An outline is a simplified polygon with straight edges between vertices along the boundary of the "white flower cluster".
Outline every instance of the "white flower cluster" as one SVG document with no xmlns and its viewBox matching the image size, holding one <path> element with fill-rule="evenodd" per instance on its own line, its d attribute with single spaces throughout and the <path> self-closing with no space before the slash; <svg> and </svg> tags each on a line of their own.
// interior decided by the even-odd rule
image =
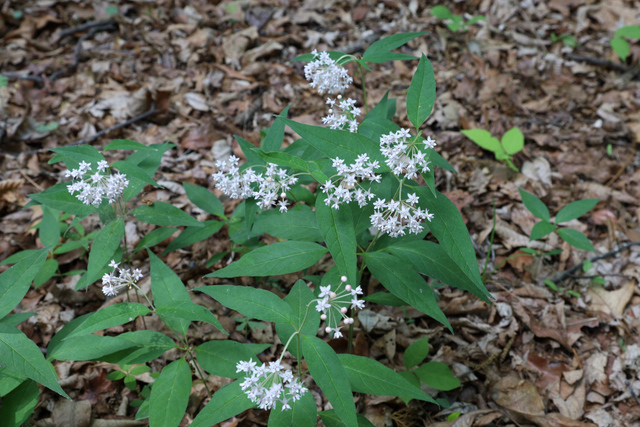
<svg viewBox="0 0 640 427">
<path fill-rule="evenodd" d="M 258 200 L 258 204 L 263 210 L 278 205 L 281 212 L 287 212 L 286 192 L 299 180 L 294 176 L 288 175 L 287 171 L 272 163 L 268 164 L 264 173 L 257 174 L 250 167 L 241 173 L 238 166 L 239 158 L 233 155 L 226 161 L 217 161 L 216 166 L 219 171 L 212 175 L 216 182 L 215 186 L 225 194 L 234 199 L 254 197 Z"/>
<path fill-rule="evenodd" d="M 241 361 L 236 364 L 237 372 L 246 372 L 245 380 L 241 384 L 241 388 L 252 402 L 256 403 L 260 409 L 273 409 L 279 400 L 282 404 L 282 411 L 291 409 L 290 401 L 295 402 L 298 400 L 308 391 L 297 378 L 295 380 L 291 370 L 285 370 L 280 361 L 271 362 L 267 365 L 258 366 L 251 358 L 249 361 Z"/>
<path fill-rule="evenodd" d="M 318 52 L 315 49 L 312 53 L 314 60 L 306 65 L 304 69 L 305 77 L 310 82 L 310 86 L 317 89 L 320 94 L 324 94 L 326 92 L 330 94 L 336 93 L 340 93 L 352 83 L 352 79 L 345 68 L 339 65 L 331 58 L 327 52 Z"/>
<path fill-rule="evenodd" d="M 342 326 L 339 325 L 341 319 L 344 319 L 344 325 L 348 325 L 354 322 L 354 318 L 349 318 L 346 314 L 348 310 L 348 304 L 351 303 L 351 309 L 363 309 L 365 301 L 358 299 L 358 295 L 362 295 L 363 292 L 360 286 L 354 288 L 350 285 L 346 285 L 343 291 L 339 290 L 347 280 L 347 276 L 342 276 L 340 285 L 337 287 L 336 291 L 332 291 L 331 285 L 325 286 L 320 286 L 321 291 L 317 300 L 316 310 L 322 313 L 321 318 L 326 324 L 325 332 L 329 333 L 333 332 L 333 338 L 339 338 L 343 336 L 341 330 Z"/>
<path fill-rule="evenodd" d="M 125 175 L 118 172 L 114 174 L 109 173 L 109 166 L 106 161 L 102 160 L 97 163 L 96 173 L 91 173 L 92 169 L 91 164 L 83 161 L 80 164 L 78 169 L 65 171 L 65 177 L 70 177 L 74 180 L 71 184 L 67 186 L 68 190 L 72 195 L 76 193 L 76 197 L 85 204 L 99 207 L 105 197 L 110 203 L 114 203 L 122 193 L 129 183 Z"/>
<path fill-rule="evenodd" d="M 135 285 L 135 284 L 142 276 L 140 269 L 135 269 L 131 270 L 126 268 L 119 268 L 119 264 L 112 260 L 108 265 L 114 269 L 111 273 L 105 273 L 102 279 L 103 288 L 101 289 L 106 296 L 116 296 L 119 290 L 125 287 L 129 288 Z M 118 274 L 116 276 L 116 270 L 118 270 Z"/>
<path fill-rule="evenodd" d="M 374 214 L 370 215 L 371 225 L 383 233 L 387 233 L 392 237 L 404 235 L 407 228 L 410 233 L 418 234 L 423 230 L 422 221 L 425 219 L 431 221 L 434 215 L 425 210 L 414 206 L 419 202 L 419 198 L 414 194 L 409 194 L 406 201 L 391 200 L 388 202 L 379 198 L 374 204 Z"/>
<path fill-rule="evenodd" d="M 349 98 L 344 100 L 341 95 L 338 95 L 336 99 L 328 98 L 326 103 L 331 106 L 328 111 L 328 115 L 322 118 L 323 124 L 328 125 L 332 129 L 348 130 L 350 132 L 355 133 L 358 129 L 358 121 L 354 118 L 360 116 L 361 110 L 355 106 L 356 100 Z M 336 108 L 340 110 L 340 112 L 336 112 Z"/>
<path fill-rule="evenodd" d="M 429 171 L 429 161 L 425 158 L 426 153 L 420 150 L 418 146 L 417 138 L 410 140 L 411 137 L 409 129 L 402 129 L 396 132 L 392 132 L 386 135 L 382 135 L 380 139 L 380 148 L 383 155 L 387 158 L 386 163 L 392 170 L 395 175 L 399 176 L 403 174 L 409 179 L 413 179 L 418 176 L 418 171 L 423 173 Z M 437 143 L 429 137 L 422 142 L 426 148 L 433 148 Z"/>
<path fill-rule="evenodd" d="M 375 173 L 374 170 L 379 168 L 379 162 L 370 160 L 367 154 L 360 154 L 352 165 L 345 165 L 343 159 L 338 158 L 332 159 L 333 163 L 332 166 L 337 169 L 337 176 L 343 177 L 334 184 L 330 179 L 321 187 L 323 192 L 328 195 L 325 200 L 325 204 L 329 205 L 334 209 L 339 209 L 340 204 L 344 203 L 348 203 L 354 200 L 357 201 L 360 207 L 365 207 L 374 196 L 369 189 L 364 190 L 359 184 L 365 181 L 369 181 L 380 182 L 381 176 Z"/>
</svg>

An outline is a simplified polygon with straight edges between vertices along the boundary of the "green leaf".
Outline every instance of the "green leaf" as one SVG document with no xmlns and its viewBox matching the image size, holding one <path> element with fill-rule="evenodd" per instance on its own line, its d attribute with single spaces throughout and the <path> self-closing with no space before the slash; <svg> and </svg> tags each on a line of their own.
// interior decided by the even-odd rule
<svg viewBox="0 0 640 427">
<path fill-rule="evenodd" d="M 448 285 L 471 292 L 479 298 L 489 303 L 491 297 L 484 285 L 478 284 L 474 281 L 470 279 L 457 263 L 450 257 L 441 245 L 425 240 L 420 240 L 416 241 L 400 241 L 384 249 L 400 258 L 409 261 L 419 273 L 439 280 Z"/>
<path fill-rule="evenodd" d="M 122 338 L 122 336 L 115 337 L 107 336 L 100 336 L 92 334 L 70 337 L 63 340 L 48 357 L 49 359 L 66 360 L 82 361 L 98 359 L 110 354 L 136 346 L 136 344 Z"/>
<path fill-rule="evenodd" d="M 211 340 L 196 347 L 198 363 L 208 372 L 213 375 L 231 378 L 239 378 L 245 375 L 243 372 L 237 373 L 236 364 L 240 361 L 247 361 L 251 359 L 255 360 L 259 366 L 261 363 L 256 354 L 261 353 L 271 345 L 267 344 L 242 344 L 238 342 L 230 340 Z"/>
<path fill-rule="evenodd" d="M 75 215 L 83 218 L 93 213 L 97 213 L 97 208 L 91 205 L 86 205 L 69 192 L 67 188 L 68 182 L 61 182 L 39 193 L 31 194 L 28 196 L 43 206 L 47 206 L 53 209 Z"/>
<path fill-rule="evenodd" d="M 123 139 L 117 139 L 109 143 L 102 151 L 119 150 L 132 150 L 136 151 L 141 150 L 154 150 L 154 148 L 150 146 L 145 145 L 135 141 Z"/>
<path fill-rule="evenodd" d="M 423 337 L 413 342 L 406 350 L 404 354 L 404 364 L 407 369 L 408 370 L 418 365 L 425 359 L 428 354 L 429 350 L 429 342 L 428 337 Z"/>
<path fill-rule="evenodd" d="M 415 187 L 415 192 L 420 197 L 419 206 L 427 210 L 435 216 L 429 224 L 429 228 L 444 250 L 475 285 L 478 291 L 484 288 L 480 275 L 474 249 L 467 229 L 460 213 L 454 204 L 444 195 L 436 191 L 436 197 L 427 187 Z M 479 294 L 471 290 L 475 295 Z"/>
<path fill-rule="evenodd" d="M 536 240 L 546 236 L 556 230 L 556 226 L 544 220 L 542 220 L 534 225 L 532 229 L 530 237 L 530 241 Z"/>
<path fill-rule="evenodd" d="M 386 289 L 410 305 L 428 315 L 446 326 L 451 330 L 451 327 L 446 317 L 439 308 L 433 291 L 420 275 L 412 268 L 407 268 L 407 265 L 398 258 L 386 253 L 378 252 L 365 253 L 365 260 L 369 269 L 375 278 L 379 280 Z"/>
<path fill-rule="evenodd" d="M 96 236 L 89 255 L 89 259 L 87 268 L 87 272 L 76 285 L 76 290 L 85 288 L 100 278 L 103 270 L 114 257 L 114 254 L 119 247 L 125 232 L 125 225 L 123 219 L 119 218 L 104 226 Z"/>
<path fill-rule="evenodd" d="M 319 228 L 315 213 L 309 209 L 300 209 L 294 208 L 282 213 L 275 209 L 268 210 L 258 215 L 252 229 L 251 236 L 255 237 L 266 234 L 284 239 L 303 241 L 313 241 L 320 242 L 324 240 Z"/>
<path fill-rule="evenodd" d="M 620 28 L 616 31 L 615 36 L 617 38 L 624 37 L 632 39 L 640 39 L 640 26 L 636 25 L 631 25 L 629 26 L 625 26 Z"/>
<path fill-rule="evenodd" d="M 48 250 L 45 248 L 32 253 L 21 260 L 0 275 L 0 319 L 10 312 L 20 303 L 27 292 L 35 276 L 44 264 L 46 260 Z"/>
<path fill-rule="evenodd" d="M 314 380 L 323 392 L 331 404 L 342 421 L 349 427 L 357 427 L 356 411 L 350 386 L 346 371 L 342 365 L 340 360 L 332 348 L 326 343 L 320 339 L 314 336 L 302 335 L 302 350 L 310 372 Z"/>
<path fill-rule="evenodd" d="M 151 368 L 148 366 L 144 365 L 135 366 L 135 367 L 129 371 L 130 374 L 135 376 L 136 375 L 140 375 L 144 373 L 149 372 Z"/>
<path fill-rule="evenodd" d="M 416 71 L 412 79 L 407 95 L 406 105 L 408 118 L 417 130 L 423 124 L 431 113 L 435 101 L 436 93 L 436 86 L 433 69 L 431 63 L 423 53 Z"/>
<path fill-rule="evenodd" d="M 184 230 L 170 243 L 162 254 L 162 256 L 171 252 L 204 240 L 211 236 L 221 229 L 224 224 L 223 222 L 214 220 L 204 221 L 204 227 L 188 227 Z"/>
<path fill-rule="evenodd" d="M 570 203 L 560 210 L 556 216 L 555 223 L 559 224 L 573 220 L 578 218 L 585 214 L 596 206 L 600 199 L 584 199 L 574 202 Z"/>
<path fill-rule="evenodd" d="M 127 176 L 130 180 L 132 177 L 158 188 L 164 188 L 155 181 L 142 169 L 135 164 L 126 160 L 116 162 L 111 166 L 123 173 Z"/>
<path fill-rule="evenodd" d="M 558 292 L 558 288 L 556 284 L 553 282 L 549 280 L 545 280 L 542 282 L 555 292 Z"/>
<path fill-rule="evenodd" d="M 155 304 L 159 306 L 173 302 L 191 302 L 189 293 L 180 279 L 173 270 L 166 265 L 152 251 L 148 250 L 150 261 L 151 288 Z M 188 320 L 166 316 L 165 320 L 169 326 L 180 333 L 185 336 L 190 323 Z"/>
<path fill-rule="evenodd" d="M 14 264 L 29 256 L 39 251 L 36 249 L 26 249 L 28 250 L 24 250 L 17 252 L 6 258 L 1 262 L 0 261 L 0 265 Z"/>
<path fill-rule="evenodd" d="M 261 144 L 262 149 L 266 152 L 277 151 L 279 150 L 282 144 L 284 137 L 285 126 L 281 119 L 280 121 L 278 117 L 287 117 L 290 105 L 285 108 L 275 120 L 269 129 L 264 139 Z"/>
<path fill-rule="evenodd" d="M 371 63 L 380 63 L 393 60 L 410 60 L 415 59 L 413 56 L 399 53 L 392 53 L 391 50 L 398 48 L 413 39 L 428 33 L 428 32 L 399 33 L 379 40 L 370 45 L 363 54 L 363 61 Z"/>
<path fill-rule="evenodd" d="M 42 243 L 45 247 L 55 247 L 59 243 L 60 235 L 60 229 L 58 222 L 59 212 L 48 207 L 44 206 L 43 209 L 43 214 L 39 229 L 39 236 Z"/>
<path fill-rule="evenodd" d="M 460 380 L 453 375 L 447 365 L 443 363 L 433 361 L 435 362 L 429 362 L 422 365 L 417 369 L 413 371 L 420 379 L 421 381 L 429 386 L 442 391 L 448 391 L 460 387 Z"/>
<path fill-rule="evenodd" d="M 116 381 L 124 378 L 125 376 L 126 378 L 126 373 L 122 371 L 113 371 L 107 375 L 107 379 L 111 380 L 112 381 Z"/>
<path fill-rule="evenodd" d="M 342 354 L 338 356 L 346 372 L 353 391 L 362 393 L 412 398 L 430 402 L 436 403 L 431 397 L 418 388 L 411 384 L 396 372 L 371 358 L 346 354 Z"/>
<path fill-rule="evenodd" d="M 341 419 L 338 415 L 335 410 L 330 410 L 318 412 L 318 414 L 326 427 L 346 427 L 346 425 Z M 375 427 L 367 418 L 360 414 L 357 414 L 357 427 Z"/>
<path fill-rule="evenodd" d="M 143 237 L 135 248 L 134 253 L 142 249 L 152 247 L 160 243 L 168 238 L 177 231 L 179 231 L 178 229 L 170 227 L 165 228 L 157 228 L 149 233 Z"/>
<path fill-rule="evenodd" d="M 521 151 L 524 147 L 524 137 L 521 131 L 517 127 L 513 127 L 503 135 L 502 140 L 502 146 L 504 150 L 507 154 L 512 155 L 517 153 Z"/>
<path fill-rule="evenodd" d="M 160 376 L 156 379 L 149 398 L 149 424 L 155 427 L 178 427 L 186 411 L 192 386 L 191 369 L 184 357 L 169 364 L 161 371 Z"/>
<path fill-rule="evenodd" d="M 286 167 L 296 170 L 301 171 L 309 171 L 309 167 L 305 161 L 297 157 L 287 153 L 281 152 L 272 152 L 266 153 L 261 150 L 256 150 L 256 153 L 268 163 L 273 163 L 279 166 Z"/>
<path fill-rule="evenodd" d="M 285 298 L 284 301 L 290 306 L 293 313 L 291 323 L 277 323 L 276 328 L 278 336 L 282 342 L 287 342 L 294 332 L 299 330 L 301 334 L 312 335 L 317 332 L 321 321 L 319 312 L 312 307 L 308 308 L 310 303 L 316 298 L 314 294 L 303 280 L 298 280 Z M 302 357 L 298 355 L 298 347 L 295 342 L 289 347 L 289 351 L 297 358 Z M 295 338 L 299 341 L 299 336 Z"/>
<path fill-rule="evenodd" d="M 189 200 L 201 209 L 215 216 L 225 218 L 224 208 L 222 202 L 212 193 L 206 188 L 190 184 L 185 182 L 183 186 Z"/>
<path fill-rule="evenodd" d="M 95 148 L 89 145 L 76 145 L 78 146 L 57 147 L 50 150 L 54 152 L 63 155 L 63 159 L 67 168 L 74 169 L 83 161 L 94 164 L 105 159 L 103 155 Z M 71 163 L 67 161 L 71 159 Z"/>
<path fill-rule="evenodd" d="M 235 416 L 248 409 L 253 407 L 254 405 L 241 389 L 240 385 L 241 381 L 237 381 L 228 384 L 217 391 L 209 402 L 204 408 L 196 417 L 190 427 L 208 427 Z"/>
<path fill-rule="evenodd" d="M 407 305 L 407 303 L 396 296 L 388 292 L 377 292 L 362 298 L 366 301 L 377 304 L 384 305 L 388 305 L 392 306 L 399 307 Z"/>
<path fill-rule="evenodd" d="M 492 136 L 490 132 L 480 129 L 472 129 L 468 130 L 462 130 L 461 132 L 475 143 L 482 148 L 497 154 L 496 155 L 500 154 L 506 154 L 503 149 L 498 139 Z"/>
<path fill-rule="evenodd" d="M 5 367 L 0 367 L 0 397 L 6 396 L 8 394 L 22 383 L 27 379 L 26 377 L 18 374 L 10 370 Z"/>
<path fill-rule="evenodd" d="M 103 308 L 96 312 L 92 313 L 76 328 L 67 336 L 70 337 L 84 335 L 112 327 L 121 325 L 132 321 L 137 317 L 147 315 L 150 311 L 147 307 L 139 303 L 134 303 L 124 302 Z"/>
<path fill-rule="evenodd" d="M 538 198 L 534 195 L 524 190 L 519 189 L 520 194 L 523 202 L 526 208 L 536 217 L 545 221 L 550 222 L 550 216 L 549 211 L 546 205 Z"/>
<path fill-rule="evenodd" d="M 356 283 L 357 279 L 357 247 L 352 214 L 350 209 L 345 206 L 343 209 L 333 209 L 325 203 L 327 195 L 322 192 L 316 205 L 316 210 L 317 222 L 323 235 L 325 242 L 340 273 L 348 278 L 349 283 Z"/>
<path fill-rule="evenodd" d="M 202 286 L 193 290 L 203 292 L 215 299 L 226 307 L 239 312 L 250 318 L 262 320 L 270 322 L 281 322 L 290 323 L 293 315 L 292 311 L 288 304 L 274 294 L 268 291 L 256 288 L 227 285 Z"/>
<path fill-rule="evenodd" d="M 0 417 L 3 427 L 19 427 L 28 420 L 39 400 L 39 389 L 35 381 L 30 380 L 26 380 L 2 399 L 2 405 L 0 408 Z"/>
<path fill-rule="evenodd" d="M 293 241 L 283 241 L 259 248 L 243 256 L 239 260 L 224 268 L 206 275 L 205 277 L 222 277 L 226 278 L 244 276 L 257 276 L 261 277 L 293 273 L 309 267 L 315 264 L 328 250 L 316 243 L 311 242 Z"/>
<path fill-rule="evenodd" d="M 0 319 L 0 324 L 3 324 L 14 327 L 25 321 L 36 314 L 32 312 L 22 312 L 24 313 L 19 313 L 8 315 Z"/>
<path fill-rule="evenodd" d="M 131 214 L 141 221 L 151 224 L 166 226 L 186 226 L 203 227 L 204 225 L 188 214 L 180 209 L 170 204 L 163 202 L 156 202 L 152 205 L 142 205 L 133 210 Z"/>
<path fill-rule="evenodd" d="M 439 19 L 452 19 L 452 14 L 446 6 L 438 5 L 431 8 L 431 14 L 435 17 Z"/>
<path fill-rule="evenodd" d="M 203 321 L 214 325 L 217 329 L 226 334 L 226 332 L 218 320 L 210 310 L 205 307 L 201 306 L 190 301 L 170 301 L 164 303 L 156 308 L 156 313 L 160 316 L 164 317 L 165 316 L 189 320 L 190 321 Z"/>
<path fill-rule="evenodd" d="M 15 373 L 29 378 L 44 385 L 46 387 L 68 399 L 69 397 L 60 386 L 57 381 L 57 376 L 52 365 L 44 359 L 43 355 L 37 345 L 19 330 L 11 326 L 0 324 L 0 365 L 9 369 Z"/>
<path fill-rule="evenodd" d="M 558 235 L 565 241 L 575 247 L 582 250 L 588 251 L 595 252 L 595 249 L 589 239 L 582 233 L 576 230 L 568 228 L 558 229 Z"/>
<path fill-rule="evenodd" d="M 172 349 L 178 348 L 172 339 L 161 333 L 147 330 L 140 330 L 121 334 L 117 337 L 133 346 L 125 349 L 110 353 L 105 356 L 101 356 L 101 360 L 111 363 L 122 365 L 130 365 L 144 363 L 157 359 L 165 352 Z"/>
<path fill-rule="evenodd" d="M 316 427 L 317 411 L 315 401 L 311 393 L 306 393 L 297 402 L 290 402 L 291 410 L 281 411 L 282 405 L 279 401 L 276 407 L 271 411 L 268 422 L 268 427 L 285 427 L 289 426 L 304 427 Z"/>
<path fill-rule="evenodd" d="M 4 87 L 8 85 L 8 78 L 5 76 L 0 74 L 0 88 Z"/>
<path fill-rule="evenodd" d="M 626 62 L 626 60 L 630 53 L 630 47 L 629 43 L 625 40 L 621 38 L 614 38 L 610 40 L 610 44 L 612 48 L 620 58 L 622 62 Z"/>
</svg>

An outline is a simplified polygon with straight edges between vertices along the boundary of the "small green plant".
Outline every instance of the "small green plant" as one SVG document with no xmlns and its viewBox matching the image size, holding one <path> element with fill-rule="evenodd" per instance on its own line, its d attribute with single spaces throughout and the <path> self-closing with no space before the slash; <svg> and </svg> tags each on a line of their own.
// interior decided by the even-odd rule
<svg viewBox="0 0 640 427">
<path fill-rule="evenodd" d="M 107 375 L 107 379 L 114 381 L 124 379 L 124 385 L 131 390 L 135 391 L 137 387 L 135 376 L 145 373 L 150 371 L 150 368 L 146 365 L 130 366 L 132 365 L 121 365 L 122 371 L 113 371 Z"/>
<path fill-rule="evenodd" d="M 113 5 L 108 5 L 106 8 L 106 13 L 111 16 L 117 15 L 119 12 L 119 10 L 117 6 Z"/>
<path fill-rule="evenodd" d="M 479 146 L 484 149 L 493 152 L 497 160 L 504 160 L 513 171 L 519 171 L 512 161 L 512 156 L 516 154 L 522 150 L 524 146 L 524 137 L 522 133 L 517 127 L 513 127 L 504 134 L 501 141 L 491 135 L 491 133 L 485 130 L 479 129 L 462 130 L 461 132 Z"/>
<path fill-rule="evenodd" d="M 411 383 L 419 387 L 421 382 L 431 387 L 441 391 L 448 391 L 458 388 L 461 384 L 459 379 L 454 376 L 447 365 L 441 362 L 433 361 L 421 364 L 427 356 L 429 351 L 428 337 L 423 337 L 410 345 L 406 350 L 404 354 L 404 364 L 407 370 L 399 373 Z"/>
<path fill-rule="evenodd" d="M 551 224 L 549 210 L 545 204 L 538 198 L 534 195 L 524 190 L 519 189 L 525 207 L 535 216 L 542 220 L 535 224 L 532 230 L 530 238 L 531 241 L 540 239 L 556 231 L 561 239 L 573 246 L 582 250 L 595 252 L 593 245 L 584 234 L 576 230 L 569 228 L 560 228 L 558 225 L 580 217 L 596 206 L 600 199 L 584 199 L 569 204 L 560 210 L 556 216 L 555 221 Z"/>
<path fill-rule="evenodd" d="M 556 283 L 550 280 L 544 280 L 543 283 L 556 293 L 566 293 L 567 295 L 579 298 L 583 295 L 582 294 L 578 292 L 573 290 L 560 287 L 558 287 Z"/>
<path fill-rule="evenodd" d="M 5 76 L 0 74 L 0 88 L 8 85 L 8 78 Z"/>
<path fill-rule="evenodd" d="M 249 330 L 253 331 L 256 329 L 265 329 L 267 325 L 263 322 L 252 320 L 250 318 L 244 317 L 234 318 L 233 319 L 238 325 L 236 327 L 236 331 L 243 332 L 246 338 L 248 334 Z"/>
<path fill-rule="evenodd" d="M 560 42 L 565 46 L 574 48 L 578 46 L 578 44 L 574 36 L 570 34 L 564 33 L 566 34 L 556 35 L 556 34 L 552 32 L 550 38 L 552 43 L 555 43 Z"/>
<path fill-rule="evenodd" d="M 465 22 L 463 17 L 459 15 L 453 14 L 447 7 L 439 5 L 440 6 L 434 6 L 431 10 L 431 14 L 437 18 L 441 19 L 445 21 L 445 25 L 453 32 L 460 30 L 462 32 L 466 32 L 471 25 L 478 22 L 486 19 L 484 15 L 479 15 L 472 18 Z"/>
<path fill-rule="evenodd" d="M 46 133 L 47 132 L 51 132 L 58 129 L 59 125 L 59 123 L 55 121 L 48 123 L 39 125 L 34 129 L 38 132 Z"/>
<path fill-rule="evenodd" d="M 620 57 L 621 61 L 625 62 L 630 53 L 630 48 L 629 43 L 626 39 L 640 40 L 640 26 L 636 25 L 632 25 L 630 26 L 626 26 L 619 29 L 616 32 L 613 39 L 611 39 L 610 44 L 612 48 L 616 53 Z"/>
</svg>

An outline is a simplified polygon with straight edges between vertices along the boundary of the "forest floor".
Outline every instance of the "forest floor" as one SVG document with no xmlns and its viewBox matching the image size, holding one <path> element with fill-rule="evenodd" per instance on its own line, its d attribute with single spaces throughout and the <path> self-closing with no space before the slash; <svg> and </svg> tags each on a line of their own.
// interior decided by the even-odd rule
<svg viewBox="0 0 640 427">
<path fill-rule="evenodd" d="M 113 139 L 129 139 L 145 144 L 171 142 L 177 146 L 166 154 L 155 178 L 164 188 L 146 192 L 143 202 L 168 201 L 203 220 L 208 217 L 188 202 L 181 184 L 187 182 L 213 189 L 214 160 L 231 152 L 242 158 L 234 134 L 258 146 L 261 133 L 288 104 L 292 120 L 318 125 L 325 110 L 324 99 L 305 82 L 302 63 L 290 60 L 312 50 L 341 50 L 358 56 L 376 39 L 399 32 L 430 31 L 399 50 L 415 56 L 426 53 L 433 64 L 437 85 L 436 103 L 424 133 L 437 139 L 437 151 L 455 167 L 457 174 L 436 170 L 436 187 L 457 204 L 471 233 L 481 270 L 486 265 L 487 286 L 496 300 L 490 305 L 465 292 L 440 287 L 440 307 L 450 319 L 455 335 L 418 311 L 369 304 L 367 314 L 357 322 L 355 351 L 402 371 L 402 352 L 419 337 L 429 337 L 429 359 L 447 363 L 462 382 L 461 388 L 433 395 L 450 401 L 449 409 L 386 397 L 358 397 L 357 408 L 376 426 L 640 426 L 640 245 L 614 251 L 625 243 L 640 242 L 640 65 L 640 43 L 631 43 L 630 59 L 623 64 L 608 44 L 618 26 L 640 24 L 638 1 L 550 0 L 476 0 L 444 3 L 456 14 L 487 17 L 464 31 L 451 32 L 421 1 L 244 0 L 219 3 L 202 0 L 112 1 L 5 0 L 0 7 L 0 73 L 8 77 L 8 85 L 0 89 L 0 261 L 23 249 L 43 247 L 34 229 L 43 214 L 38 206 L 23 209 L 32 194 L 64 180 L 60 164 L 49 164 L 52 148 L 84 142 L 100 149 Z M 126 404 L 139 397 L 121 382 L 105 379 L 115 365 L 93 362 L 54 362 L 72 402 L 44 389 L 31 424 L 41 426 L 88 426 L 91 418 L 120 426 L 134 425 L 135 409 Z M 65 323 L 106 304 L 99 286 L 91 285 L 88 292 L 73 292 L 78 276 L 57 276 L 27 294 L 18 310 L 38 313 L 19 327 L 43 349 Z M 567 203 L 586 198 L 602 199 L 591 212 L 567 225 L 588 235 L 597 254 L 575 249 L 552 235 L 546 242 L 528 240 L 536 219 L 522 204 L 518 188 L 534 193 L 549 206 L 552 217 Z M 409 128 L 404 103 L 417 60 L 373 65 L 365 77 L 370 109 L 387 93 L 398 100 L 395 123 Z M 189 287 L 215 282 L 204 278 L 208 258 L 230 248 L 224 228 L 211 237 L 163 258 Z M 524 149 L 513 157 L 518 173 L 461 134 L 462 129 L 484 129 L 498 137 L 517 126 L 527 138 Z M 231 334 L 232 340 L 273 343 L 274 329 L 265 323 L 261 328 Z M 222 424 L 226 427 L 267 425 L 265 411 L 251 410 Z M 61 273 L 86 268 L 86 252 L 80 249 L 58 257 Z M 187 426 L 205 402 L 205 391 L 195 386 L 183 424 Z M 133 220 L 126 227 L 128 245 L 135 245 L 152 229 Z M 557 290 L 544 284 L 599 253 L 606 256 L 556 282 Z M 216 306 L 215 313 L 228 330 L 235 330 L 234 313 Z M 276 287 L 287 290 L 301 275 L 277 276 Z M 551 42 L 552 35 L 573 34 L 577 47 Z M 178 356 L 170 351 L 151 364 L 154 372 Z M 562 250 L 561 254 L 535 257 L 521 249 Z M 360 82 L 347 94 L 363 102 Z M 197 345 L 204 337 L 196 327 L 190 339 Z M 138 388 L 153 380 L 147 373 L 138 377 Z M 225 384 L 221 377 L 209 379 L 214 390 Z M 346 341 L 332 340 L 331 346 L 344 352 Z M 446 418 L 456 410 L 464 414 L 454 422 Z M 146 258 L 135 260 L 147 275 Z M 225 337 L 206 329 L 207 339 Z M 285 144 L 297 137 L 287 128 Z M 236 204 L 227 199 L 225 206 L 230 213 Z M 328 403 L 315 393 L 319 408 Z M 157 246 L 159 255 L 170 239 Z"/>
</svg>

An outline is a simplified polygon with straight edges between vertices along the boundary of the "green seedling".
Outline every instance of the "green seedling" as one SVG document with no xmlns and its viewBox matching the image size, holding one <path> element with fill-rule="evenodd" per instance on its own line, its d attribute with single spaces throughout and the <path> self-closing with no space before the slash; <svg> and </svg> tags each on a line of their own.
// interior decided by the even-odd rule
<svg viewBox="0 0 640 427">
<path fill-rule="evenodd" d="M 626 26 L 619 29 L 616 32 L 613 39 L 611 39 L 610 44 L 612 48 L 623 62 L 625 62 L 630 53 L 630 47 L 629 43 L 626 39 L 636 40 L 640 40 L 640 26 L 636 25 L 632 25 L 630 26 Z"/>
<path fill-rule="evenodd" d="M 122 371 L 114 371 L 107 375 L 107 379 L 114 381 L 118 380 L 123 379 L 126 387 L 133 391 L 137 390 L 136 389 L 136 381 L 135 376 L 145 373 L 150 371 L 150 367 L 146 365 L 130 366 L 132 365 L 121 365 Z"/>
<path fill-rule="evenodd" d="M 570 34 L 566 34 L 556 35 L 556 34 L 552 32 L 550 38 L 552 43 L 555 43 L 560 42 L 565 46 L 574 48 L 578 46 L 578 44 L 574 36 Z"/>
<path fill-rule="evenodd" d="M 431 10 L 431 14 L 437 18 L 441 19 L 445 21 L 445 25 L 453 32 L 460 30 L 462 32 L 466 32 L 470 26 L 478 22 L 486 19 L 484 15 L 479 15 L 472 18 L 465 22 L 463 17 L 459 15 L 453 14 L 447 7 L 439 5 L 440 6 L 434 6 Z"/>
<path fill-rule="evenodd" d="M 512 161 L 512 156 L 521 151 L 524 147 L 524 137 L 522 133 L 517 127 L 513 127 L 504 134 L 501 141 L 494 137 L 488 131 L 481 129 L 462 130 L 461 132 L 479 146 L 484 149 L 493 152 L 497 160 L 503 160 L 513 171 L 519 171 Z"/>
</svg>

